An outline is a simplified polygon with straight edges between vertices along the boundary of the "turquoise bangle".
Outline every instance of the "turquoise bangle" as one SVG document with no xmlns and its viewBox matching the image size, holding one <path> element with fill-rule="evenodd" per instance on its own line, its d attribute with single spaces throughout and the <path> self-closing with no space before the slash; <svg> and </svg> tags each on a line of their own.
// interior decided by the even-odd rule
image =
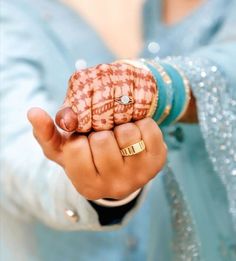
<svg viewBox="0 0 236 261">
<path fill-rule="evenodd" d="M 185 87 L 183 79 L 179 73 L 175 68 L 170 65 L 165 63 L 161 63 L 162 68 L 163 67 L 170 77 L 172 81 L 172 85 L 174 93 L 173 103 L 172 104 L 172 108 L 169 115 L 166 118 L 160 125 L 161 126 L 166 126 L 176 121 L 176 120 L 182 112 L 185 105 L 186 98 Z"/>
<path fill-rule="evenodd" d="M 145 61 L 143 61 L 144 63 L 148 68 L 151 72 L 157 84 L 158 92 L 158 97 L 157 108 L 153 116 L 151 117 L 156 121 L 158 121 L 162 115 L 166 107 L 167 98 L 166 87 L 165 89 L 165 84 L 161 76 L 154 66 Z"/>
</svg>

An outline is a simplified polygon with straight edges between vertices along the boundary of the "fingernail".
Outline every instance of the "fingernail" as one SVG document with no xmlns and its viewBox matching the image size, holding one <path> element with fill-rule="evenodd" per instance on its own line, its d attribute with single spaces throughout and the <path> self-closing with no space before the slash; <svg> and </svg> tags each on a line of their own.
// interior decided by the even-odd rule
<svg viewBox="0 0 236 261">
<path fill-rule="evenodd" d="M 65 119 L 61 119 L 60 122 L 60 127 L 65 130 L 69 132 L 70 131 L 67 127 L 64 120 Z"/>
</svg>

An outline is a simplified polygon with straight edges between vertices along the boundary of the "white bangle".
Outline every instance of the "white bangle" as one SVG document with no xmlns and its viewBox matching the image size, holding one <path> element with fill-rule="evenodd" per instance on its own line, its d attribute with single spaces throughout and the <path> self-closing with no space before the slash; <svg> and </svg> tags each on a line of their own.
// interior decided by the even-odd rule
<svg viewBox="0 0 236 261">
<path fill-rule="evenodd" d="M 137 190 L 125 198 L 121 200 L 114 200 L 102 199 L 94 200 L 93 202 L 97 204 L 98 205 L 108 207 L 116 207 L 124 205 L 130 202 L 135 198 L 136 198 L 139 193 L 140 193 L 141 189 L 141 188 Z"/>
</svg>

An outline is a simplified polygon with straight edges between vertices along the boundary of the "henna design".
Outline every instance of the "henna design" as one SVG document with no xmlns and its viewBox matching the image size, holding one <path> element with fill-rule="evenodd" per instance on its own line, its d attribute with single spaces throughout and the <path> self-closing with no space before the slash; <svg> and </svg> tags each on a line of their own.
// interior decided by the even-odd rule
<svg viewBox="0 0 236 261">
<path fill-rule="evenodd" d="M 75 131 L 85 133 L 91 130 L 108 130 L 119 124 L 142 119 L 148 115 L 154 95 L 156 98 L 157 92 L 155 81 L 152 75 L 149 71 L 135 67 L 129 64 L 120 62 L 109 64 L 102 64 L 76 72 L 70 77 L 67 91 L 64 103 L 61 109 L 56 116 L 56 121 L 59 127 L 67 131 Z M 119 99 L 123 96 L 131 97 L 132 102 L 126 104 L 122 104 Z"/>
</svg>

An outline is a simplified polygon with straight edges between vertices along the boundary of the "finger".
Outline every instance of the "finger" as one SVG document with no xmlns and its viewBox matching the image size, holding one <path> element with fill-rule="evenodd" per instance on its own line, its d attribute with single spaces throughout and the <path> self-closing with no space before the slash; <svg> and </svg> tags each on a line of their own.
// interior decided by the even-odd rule
<svg viewBox="0 0 236 261">
<path fill-rule="evenodd" d="M 68 176 L 73 183 L 77 190 L 83 194 L 87 194 L 88 191 L 85 192 L 88 188 L 97 187 L 99 182 L 99 174 L 95 166 L 92 153 L 90 147 L 89 142 L 87 137 L 83 135 L 73 135 L 69 140 L 64 146 L 63 150 L 64 154 L 64 159 L 67 164 L 65 164 L 65 168 Z"/>
<path fill-rule="evenodd" d="M 134 86 L 135 84 L 134 91 L 134 105 L 133 120 L 140 120 L 144 118 L 148 115 L 153 98 L 153 94 L 154 96 L 156 92 L 155 84 L 153 78 L 149 72 L 143 69 L 137 68 L 133 71 L 134 77 Z"/>
<path fill-rule="evenodd" d="M 163 152 L 163 148 L 165 145 L 163 140 L 163 136 L 161 131 L 157 124 L 156 125 L 155 121 L 150 118 L 146 118 L 135 122 L 134 123 L 140 130 L 142 137 L 142 138 L 144 141 L 146 149 L 146 151 L 153 155 L 158 155 Z"/>
<path fill-rule="evenodd" d="M 135 122 L 135 125 L 139 128 L 142 135 L 142 138 L 144 141 L 147 153 L 146 154 L 146 163 L 148 160 L 149 164 L 148 171 L 146 171 L 146 173 L 145 177 L 150 179 L 154 177 L 163 167 L 166 161 L 167 155 L 167 147 L 163 140 L 163 136 L 161 131 L 155 122 L 150 118 L 145 118 L 145 119 Z"/>
<path fill-rule="evenodd" d="M 91 80 L 90 73 L 90 69 L 86 69 L 79 71 L 75 72 L 71 77 L 69 81 L 69 85 L 64 106 L 63 108 L 70 107 L 75 114 L 74 116 L 70 110 L 68 117 L 67 114 L 68 112 L 62 116 L 64 116 L 64 122 L 62 122 L 62 126 L 64 123 L 67 128 L 70 124 L 74 127 L 77 123 L 76 130 L 78 132 L 85 133 L 90 131 L 92 126 L 91 125 L 91 107 L 92 87 L 90 83 L 92 79 Z M 78 117 L 76 122 L 75 115 Z M 72 119 L 72 123 L 68 122 Z"/>
<path fill-rule="evenodd" d="M 41 146 L 46 156 L 51 159 L 55 157 L 60 151 L 60 147 L 63 139 L 61 135 L 58 131 L 53 121 L 49 115 L 48 116 L 47 112 L 39 108 L 33 108 L 28 111 L 27 115 L 28 119 L 32 125 L 33 129 L 33 132 L 37 140 Z"/>
<path fill-rule="evenodd" d="M 71 132 L 76 130 L 78 125 L 78 118 L 75 112 L 69 107 L 66 107 L 57 112 L 55 119 L 57 125 L 62 129 L 68 132 Z"/>
<path fill-rule="evenodd" d="M 119 145 L 120 149 L 122 149 L 141 141 L 142 139 L 141 133 L 138 127 L 133 123 L 128 123 L 120 125 L 116 127 L 115 126 L 114 133 L 116 138 Z M 145 150 L 135 155 L 124 157 L 123 158 L 126 163 L 128 163 L 133 162 L 134 166 L 142 158 L 145 152 Z"/>
<path fill-rule="evenodd" d="M 132 74 L 133 67 L 127 64 L 121 64 L 117 63 L 111 65 L 112 71 L 111 77 L 114 87 L 115 96 L 114 94 L 115 101 L 114 104 L 114 121 L 115 125 L 119 125 L 120 124 L 129 122 L 132 120 L 133 108 L 133 87 L 134 89 L 133 72 Z M 120 102 L 116 100 L 119 99 L 123 96 L 126 96 L 130 98 L 132 98 L 132 102 L 128 104 L 120 104 Z"/>
<path fill-rule="evenodd" d="M 93 129 L 97 131 L 102 130 L 108 130 L 113 128 L 114 122 L 113 117 L 114 117 L 113 113 L 114 101 L 113 99 L 114 95 L 114 87 L 109 75 L 111 74 L 111 70 L 110 65 L 106 64 L 102 64 L 93 68 L 93 74 L 97 75 L 93 80 L 93 86 L 92 109 L 92 125 Z"/>
<path fill-rule="evenodd" d="M 123 165 L 123 160 L 117 143 L 114 135 L 112 131 L 102 131 L 98 132 L 94 132 L 89 135 L 89 141 L 91 149 L 93 156 L 94 162 L 98 171 L 102 175 L 111 176 L 115 174 Z"/>
<path fill-rule="evenodd" d="M 76 74 L 74 82 L 74 87 L 72 88 L 76 89 L 76 95 L 74 95 L 74 99 L 73 101 L 75 105 L 78 115 L 78 124 L 77 131 L 82 133 L 86 133 L 90 131 L 92 128 L 92 111 L 91 113 L 92 104 L 93 88 L 92 83 L 94 79 L 93 80 L 93 76 L 91 73 L 91 68 L 86 68 L 88 69 L 85 69 L 75 73 Z"/>
</svg>

